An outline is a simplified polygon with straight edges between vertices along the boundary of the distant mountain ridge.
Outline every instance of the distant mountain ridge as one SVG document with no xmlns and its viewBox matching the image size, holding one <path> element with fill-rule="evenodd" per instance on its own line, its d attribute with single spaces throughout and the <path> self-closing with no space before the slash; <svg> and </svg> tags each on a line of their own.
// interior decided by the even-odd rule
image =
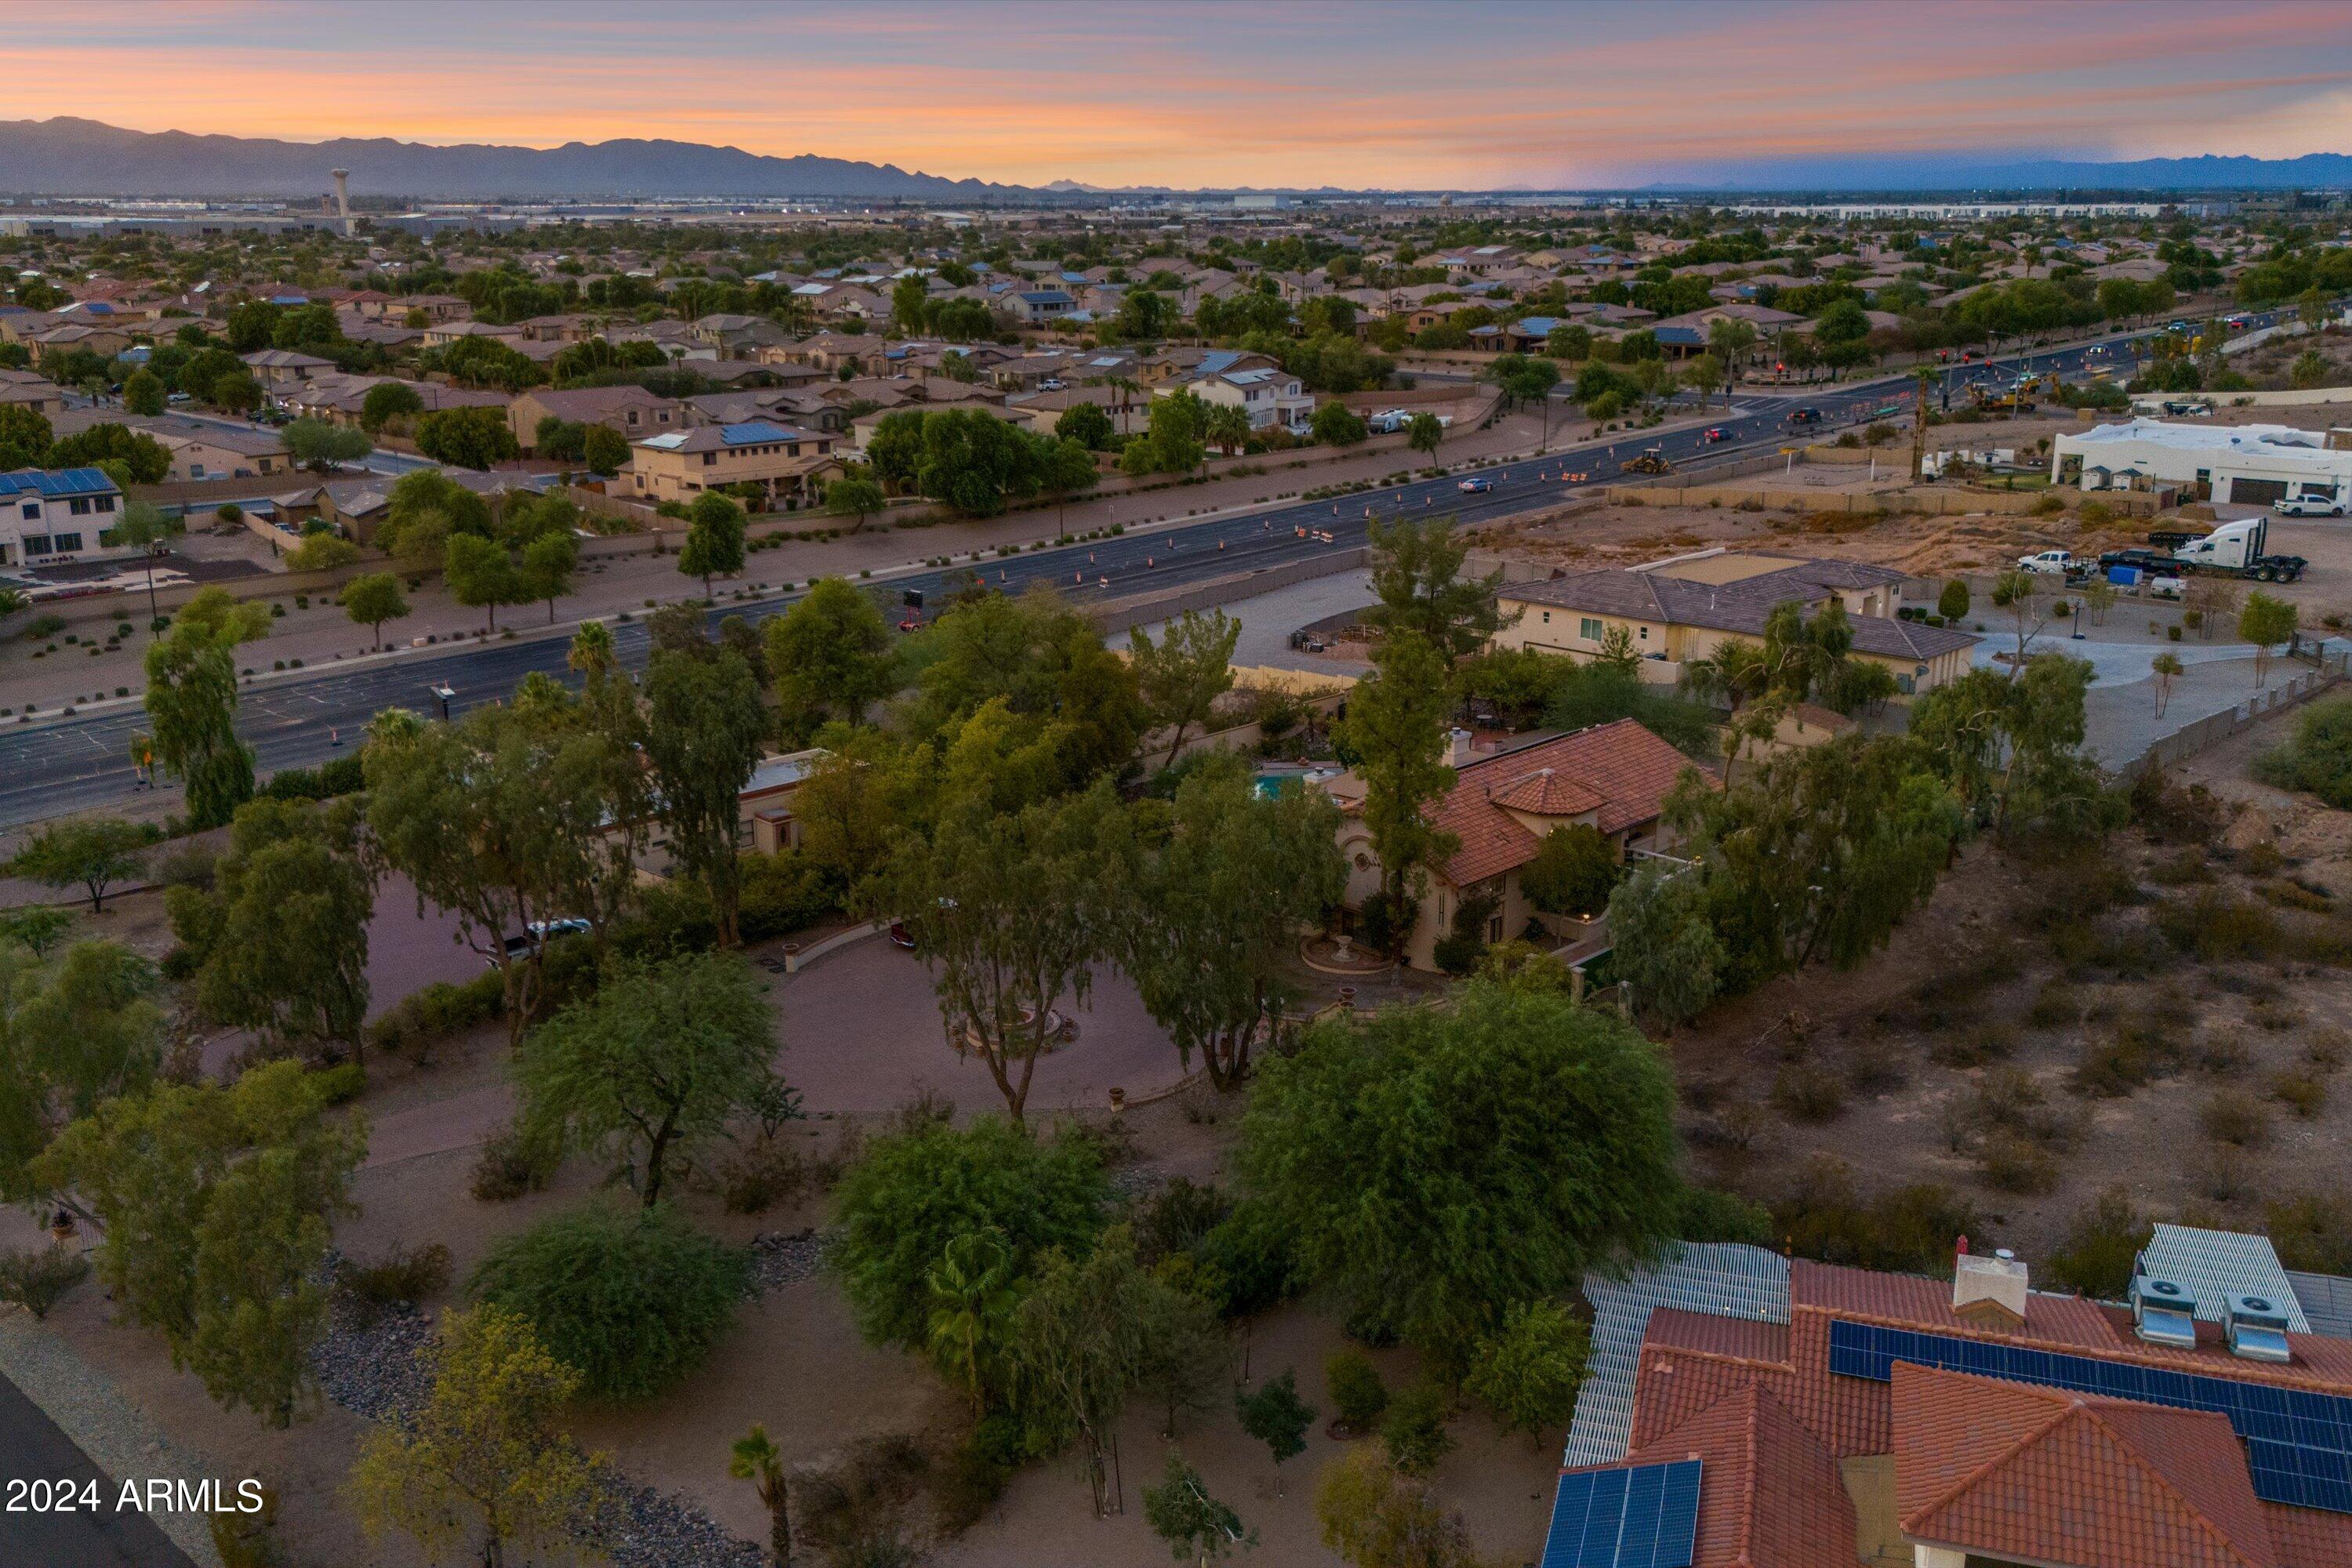
<svg viewBox="0 0 2352 1568">
<path fill-rule="evenodd" d="M 307 197 L 331 189 L 330 168 L 348 168 L 354 195 L 469 199 L 571 199 L 671 197 L 804 197 L 961 201 L 1079 195 L 1152 196 L 1189 194 L 1150 184 L 1110 187 L 1065 179 L 1040 187 L 950 178 L 875 163 L 803 154 L 786 158 L 688 142 L 630 139 L 541 148 L 475 143 L 441 146 L 380 137 L 318 142 L 131 131 L 85 119 L 61 118 L 0 122 L 0 193 L 58 195 Z M 2106 163 L 2053 158 L 2026 150 L 1818 155 L 1677 169 L 1642 188 L 1682 192 L 1762 192 L 2048 190 L 2171 191 L 2352 187 L 2352 154 L 2315 153 L 2281 160 L 2212 155 Z M 1326 185 L 1256 187 L 1269 193 L 1343 197 L 1349 191 Z M 1508 192 L 1556 189 L 1520 183 Z"/>
<path fill-rule="evenodd" d="M 650 140 L 571 142 L 549 150 L 484 144 L 438 146 L 384 138 L 333 140 L 319 143 L 124 130 L 94 121 L 63 118 L 0 122 L 0 190 L 12 194 L 163 196 L 310 196 L 331 189 L 331 168 L 347 168 L 354 195 L 443 196 L 461 199 L 683 196 L 971 198 L 1031 194 L 1022 187 L 907 172 L 895 166 L 808 155 L 782 158 L 692 142 Z"/>
</svg>

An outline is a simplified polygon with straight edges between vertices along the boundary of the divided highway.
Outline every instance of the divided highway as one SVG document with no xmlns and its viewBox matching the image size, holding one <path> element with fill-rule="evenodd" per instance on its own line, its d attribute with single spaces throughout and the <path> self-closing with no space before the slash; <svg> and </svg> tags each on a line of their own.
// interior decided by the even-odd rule
<svg viewBox="0 0 2352 1568">
<path fill-rule="evenodd" d="M 1726 438 L 1709 444 L 1703 426 L 1654 436 L 1628 434 L 1471 472 L 1492 488 L 1465 493 L 1460 476 L 1425 479 L 1325 501 L 1280 503 L 1236 515 L 987 561 L 971 568 L 1011 593 L 1036 582 L 1051 583 L 1079 604 L 1099 603 L 1353 549 L 1363 544 L 1371 519 L 1450 514 L 1465 522 L 1482 522 L 1537 510 L 1616 477 L 1645 448 L 1657 447 L 1679 468 L 1751 456 L 1911 406 L 1914 383 L 1906 376 L 1739 395 L 1714 426 Z M 365 724 L 383 709 L 400 705 L 430 714 L 442 705 L 432 689 L 448 687 L 451 713 L 505 697 L 528 672 L 541 671 L 569 681 L 562 637 L 453 646 L 444 654 L 394 658 L 247 687 L 236 728 L 255 751 L 259 773 L 320 763 L 359 744 Z M 132 796 L 136 784 L 128 742 L 146 724 L 142 711 L 133 708 L 0 731 L 0 827 L 116 805 Z M 2076 378 L 2112 363 L 2118 381 L 2130 374 L 2131 350 L 2119 339 L 1946 370 L 1937 400 L 1961 398 L 1965 383 L 1995 374 L 2056 373 Z M 632 669 L 643 668 L 647 644 L 642 621 L 614 626 L 618 652 Z M 937 570 L 890 577 L 887 589 L 919 588 L 936 603 L 950 573 Z M 757 617 L 781 610 L 798 595 L 779 595 L 728 605 L 712 614 Z M 1792 428 L 1787 416 L 1799 406 L 1821 410 L 1821 426 Z"/>
</svg>

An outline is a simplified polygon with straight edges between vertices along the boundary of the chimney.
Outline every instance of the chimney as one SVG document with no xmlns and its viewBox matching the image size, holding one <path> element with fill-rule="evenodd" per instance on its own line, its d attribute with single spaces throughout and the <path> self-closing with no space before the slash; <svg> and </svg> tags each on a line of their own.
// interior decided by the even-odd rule
<svg viewBox="0 0 2352 1568">
<path fill-rule="evenodd" d="M 1951 1310 L 1970 1326 L 1991 1330 L 2021 1329 L 2026 1320 L 2028 1269 L 2006 1249 L 2000 1249 L 1992 1256 L 1973 1255 L 1962 1250 L 1956 1253 Z"/>
<path fill-rule="evenodd" d="M 337 209 L 342 236 L 347 238 L 353 237 L 353 229 L 348 202 L 348 170 L 338 168 L 331 171 L 335 184 Z"/>
<path fill-rule="evenodd" d="M 1475 752 L 1474 737 L 1472 731 L 1457 727 L 1449 731 L 1449 744 L 1448 765 L 1459 767 L 1471 759 Z"/>
</svg>

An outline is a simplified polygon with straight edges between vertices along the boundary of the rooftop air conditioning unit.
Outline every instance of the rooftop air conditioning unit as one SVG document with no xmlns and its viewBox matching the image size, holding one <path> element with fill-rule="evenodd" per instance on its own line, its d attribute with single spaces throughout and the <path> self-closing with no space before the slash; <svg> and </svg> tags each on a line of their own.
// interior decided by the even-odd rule
<svg viewBox="0 0 2352 1568">
<path fill-rule="evenodd" d="M 2134 1276 L 2131 1289 L 2131 1301 L 2137 1334 L 2144 1342 L 2169 1348 L 2189 1350 L 2195 1348 L 2195 1299 L 2186 1288 L 2176 1282 L 2142 1274 Z"/>
<path fill-rule="evenodd" d="M 2292 1352 L 2286 1335 L 2290 1322 L 2284 1310 L 2263 1296 L 2239 1293 L 2230 1297 L 2227 1329 L 2231 1353 L 2246 1359 L 2280 1363 L 2291 1363 Z"/>
</svg>

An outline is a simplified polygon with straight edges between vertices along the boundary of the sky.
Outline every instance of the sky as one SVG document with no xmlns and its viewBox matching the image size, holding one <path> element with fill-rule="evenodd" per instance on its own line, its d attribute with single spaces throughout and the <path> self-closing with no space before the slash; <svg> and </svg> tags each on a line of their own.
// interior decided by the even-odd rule
<svg viewBox="0 0 2352 1568">
<path fill-rule="evenodd" d="M 343 135 L 530 145 L 650 136 L 885 163 L 936 174 L 1029 184 L 1568 189 L 1718 179 L 1775 163 L 1950 153 L 2110 158 L 2352 152 L 2352 6 L 2340 0 L 1635 0 L 1632 4 L 1224 0 L 852 0 L 822 5 L 606 0 L 0 0 L 0 118 L 81 116 L 127 127 L 317 141 Z"/>
</svg>

